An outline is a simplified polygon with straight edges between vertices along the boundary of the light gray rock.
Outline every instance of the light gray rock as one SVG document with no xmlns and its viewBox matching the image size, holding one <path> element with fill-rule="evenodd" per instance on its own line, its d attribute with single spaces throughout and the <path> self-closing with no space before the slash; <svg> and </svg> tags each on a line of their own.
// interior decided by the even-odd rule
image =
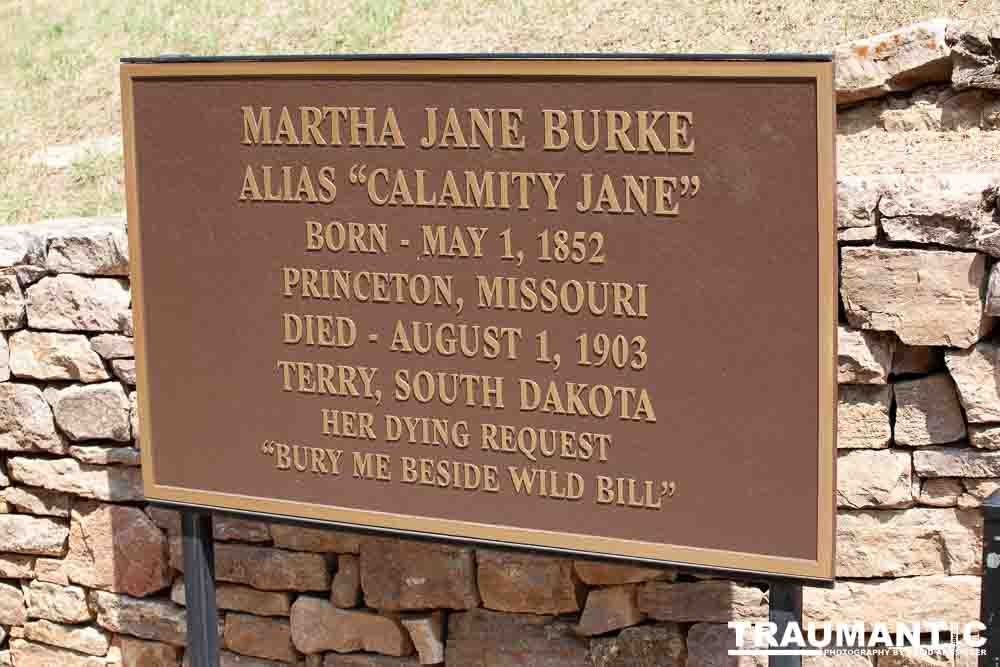
<svg viewBox="0 0 1000 667">
<path fill-rule="evenodd" d="M 907 345 L 946 345 L 956 347 L 968 347 L 988 331 L 991 324 L 990 318 L 984 316 L 982 288 L 986 279 L 985 258 L 983 254 L 901 248 L 846 247 L 841 250 L 842 262 L 841 294 L 849 322 L 853 328 L 893 331 Z"/>
<path fill-rule="evenodd" d="M 78 441 L 83 440 L 104 439 L 118 441 L 131 441 L 130 408 L 128 399 L 121 385 L 115 381 L 83 386 L 75 385 L 59 390 L 49 390 L 45 395 L 51 404 L 56 423 L 59 427 L 70 439 Z"/>
<path fill-rule="evenodd" d="M 111 361 L 112 369 L 116 378 L 126 385 L 133 387 L 137 384 L 136 371 L 136 361 L 133 359 L 117 359 Z"/>
<path fill-rule="evenodd" d="M 897 407 L 894 434 L 895 442 L 900 445 L 919 446 L 950 443 L 963 439 L 966 435 L 965 422 L 954 384 L 947 372 L 912 380 L 897 382 L 894 386 Z"/>
<path fill-rule="evenodd" d="M 956 384 L 961 403 L 965 410 L 967 420 L 971 423 L 996 422 L 1000 420 L 1000 346 L 994 343 L 983 341 L 968 349 L 948 351 L 945 356 L 947 367 Z"/>
<path fill-rule="evenodd" d="M 143 499 L 141 473 L 139 468 L 131 466 L 97 466 L 82 463 L 72 458 L 54 459 L 43 459 L 20 457 L 13 457 L 8 462 L 8 469 L 10 476 L 21 483 L 89 498 L 113 502 L 139 501 Z"/>
<path fill-rule="evenodd" d="M 0 386 L 0 450 L 15 451 L 42 451 L 55 454 L 66 452 L 66 443 L 61 434 L 57 432 L 52 412 L 41 391 L 36 386 L 12 382 L 2 382 Z"/>
<path fill-rule="evenodd" d="M 992 44 L 990 37 L 966 32 L 961 34 L 949 33 L 949 42 L 951 42 L 951 55 L 953 67 L 952 76 L 952 85 L 957 90 L 973 89 L 1000 90 L 1000 73 L 997 47 Z M 992 39 L 997 40 L 995 34 Z"/>
<path fill-rule="evenodd" d="M 968 427 L 969 438 L 970 444 L 974 447 L 981 449 L 1000 450 L 1000 424 L 970 424 Z"/>
<path fill-rule="evenodd" d="M 927 619 L 963 625 L 978 616 L 981 582 L 980 577 L 968 575 L 932 575 L 873 581 L 838 581 L 834 589 L 807 587 L 803 589 L 803 605 L 804 621 L 817 623 L 830 622 L 863 622 L 868 628 L 877 623 L 885 623 L 887 619 Z M 934 591 L 934 595 L 928 595 L 928 591 Z"/>
<path fill-rule="evenodd" d="M 163 642 L 177 646 L 184 646 L 186 637 L 185 609 L 167 600 L 150 598 L 137 599 L 127 595 L 101 591 L 91 591 L 90 596 L 90 603 L 95 611 L 98 625 L 110 631 Z"/>
<path fill-rule="evenodd" d="M 942 19 L 909 25 L 895 31 L 860 40 L 838 47 L 834 51 L 836 66 L 836 84 L 838 105 L 881 96 L 889 92 L 913 89 L 928 83 L 948 81 L 951 69 L 950 52 L 945 40 L 948 22 Z"/>
<path fill-rule="evenodd" d="M 856 330 L 841 326 L 838 329 L 838 382 L 842 384 L 885 384 L 891 368 L 895 341 L 891 335 L 876 332 Z"/>
<path fill-rule="evenodd" d="M 27 317 L 31 328 L 64 331 L 126 332 L 131 328 L 130 295 L 127 282 L 121 279 L 109 278 L 89 278 L 68 274 L 44 278 L 27 289 Z"/>
<path fill-rule="evenodd" d="M 90 339 L 90 343 L 92 347 L 102 358 L 110 360 L 125 358 L 132 358 L 135 356 L 134 339 L 128 336 L 116 334 L 100 334 Z"/>
<path fill-rule="evenodd" d="M 837 229 L 843 231 L 851 230 L 859 233 L 866 231 L 864 238 L 870 236 L 873 241 L 877 232 L 876 222 L 878 203 L 884 189 L 884 177 L 878 176 L 861 176 L 851 175 L 838 178 Z"/>
<path fill-rule="evenodd" d="M 959 477 L 982 478 L 1000 477 L 1000 451 L 986 451 L 965 447 L 930 447 L 914 450 L 913 455 L 914 471 L 921 477 Z"/>
<path fill-rule="evenodd" d="M 5 551 L 12 553 L 55 556 L 60 556 L 64 553 L 68 530 L 66 522 L 51 518 L 17 514 L 0 514 L 0 543 Z"/>
<path fill-rule="evenodd" d="M 747 649 L 753 647 L 749 636 L 745 644 L 738 644 L 734 629 L 729 629 L 725 623 L 699 623 L 692 626 L 687 636 L 687 659 L 685 665 L 689 667 L 767 667 L 768 658 L 761 656 L 727 656 L 729 650 L 738 648 Z"/>
<path fill-rule="evenodd" d="M 127 276 L 129 268 L 128 245 L 125 219 L 121 217 L 101 218 L 71 218 L 47 221 L 41 224 L 46 234 L 46 268 L 53 273 L 66 273 L 109 276 Z"/>
<path fill-rule="evenodd" d="M 3 489 L 0 493 L 0 498 L 16 508 L 19 512 L 41 516 L 69 517 L 70 511 L 70 497 L 66 494 L 40 489 L 18 486 Z"/>
<path fill-rule="evenodd" d="M 40 380 L 74 380 L 84 382 L 94 382 L 108 379 L 109 375 L 102 360 L 93 350 L 87 338 L 83 335 L 48 332 L 19 331 L 10 336 L 10 371 L 16 377 Z"/>
<path fill-rule="evenodd" d="M 1000 181 L 1000 173 L 982 173 L 978 174 L 931 174 L 898 176 L 889 181 L 879 202 L 880 222 L 888 238 L 893 241 L 934 244 L 984 252 L 995 257 L 1000 256 L 1000 218 L 996 211 L 996 189 Z"/>
<path fill-rule="evenodd" d="M 890 409 L 892 398 L 892 387 L 887 385 L 840 385 L 839 390 L 838 421 L 838 437 L 837 444 L 839 449 L 850 449 L 863 448 L 876 449 L 888 447 L 892 436 L 890 417 Z"/>
<path fill-rule="evenodd" d="M 16 276 L 8 274 L 0 275 L 0 331 L 8 331 L 18 329 L 24 326 L 26 322 L 26 306 L 27 302 Z"/>
<path fill-rule="evenodd" d="M 21 639 L 11 641 L 11 660 L 16 667 L 52 667 L 57 665 L 61 667 L 121 667 L 120 652 L 113 646 L 105 656 L 96 656 L 83 654 L 73 651 Z"/>
<path fill-rule="evenodd" d="M 913 506 L 912 487 L 912 466 L 909 452 L 894 450 L 868 450 L 839 451 L 837 465 L 837 492 L 838 506 L 844 508 L 899 508 Z"/>
<path fill-rule="evenodd" d="M 73 624 L 87 622 L 93 618 L 84 589 L 76 586 L 64 586 L 36 580 L 32 582 L 25 591 L 29 618 L 41 618 L 56 622 Z"/>
<path fill-rule="evenodd" d="M 907 510 L 884 511 L 840 512 L 837 519 L 837 573 L 839 577 L 857 578 L 895 577 L 940 574 L 979 574 L 982 549 L 982 521 L 978 512 L 949 509 L 916 508 Z"/>
<path fill-rule="evenodd" d="M 988 282 L 986 302 L 986 313 L 991 316 L 995 317 L 1000 316 L 1000 264 L 995 264 L 990 271 Z"/>
<path fill-rule="evenodd" d="M 9 355 L 10 356 L 9 348 L 6 337 L 1 331 L 0 334 L 0 382 L 5 382 L 10 379 Z"/>
<path fill-rule="evenodd" d="M 92 445 L 88 446 L 72 445 L 69 449 L 70 456 L 84 463 L 96 465 L 108 465 L 117 464 L 133 466 L 141 465 L 141 451 L 134 447 Z"/>
<path fill-rule="evenodd" d="M 11 267 L 23 264 L 41 264 L 44 256 L 44 242 L 39 225 L 31 224 L 23 225 L 8 225 L 0 226 L 0 267 Z"/>
</svg>

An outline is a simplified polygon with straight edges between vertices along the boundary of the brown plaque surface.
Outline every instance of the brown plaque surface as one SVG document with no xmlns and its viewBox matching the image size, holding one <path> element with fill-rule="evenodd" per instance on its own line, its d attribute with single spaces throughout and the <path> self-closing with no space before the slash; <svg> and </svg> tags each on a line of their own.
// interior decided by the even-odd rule
<svg viewBox="0 0 1000 667">
<path fill-rule="evenodd" d="M 122 75 L 145 491 L 147 499 L 444 537 L 823 580 L 833 578 L 836 269 L 833 213 L 832 64 L 824 62 L 714 62 L 635 60 L 428 60 L 124 64 Z"/>
</svg>

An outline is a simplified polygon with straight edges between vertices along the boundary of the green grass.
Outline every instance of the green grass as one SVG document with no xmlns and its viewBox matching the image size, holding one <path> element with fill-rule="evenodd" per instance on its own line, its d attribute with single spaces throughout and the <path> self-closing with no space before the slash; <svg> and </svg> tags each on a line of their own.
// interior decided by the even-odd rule
<svg viewBox="0 0 1000 667">
<path fill-rule="evenodd" d="M 779 4 L 762 0 L 679 0 L 657 3 L 623 3 L 618 0 L 299 0 L 25 0 L 0 0 L 0 222 L 31 222 L 48 217 L 112 212 L 122 208 L 120 155 L 89 155 L 67 169 L 51 170 L 30 163 L 30 157 L 49 146 L 67 144 L 120 133 L 120 103 L 117 72 L 119 57 L 168 53 L 215 54 L 454 51 L 827 51 L 838 43 L 936 16 L 966 17 L 982 25 L 1000 20 L 998 0 L 787 0 Z"/>
</svg>

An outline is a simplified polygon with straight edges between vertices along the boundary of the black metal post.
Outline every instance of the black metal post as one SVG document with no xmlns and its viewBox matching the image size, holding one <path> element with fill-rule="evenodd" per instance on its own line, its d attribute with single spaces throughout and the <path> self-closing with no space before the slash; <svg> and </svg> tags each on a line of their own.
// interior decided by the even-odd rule
<svg viewBox="0 0 1000 667">
<path fill-rule="evenodd" d="M 769 620 L 777 626 L 775 637 L 779 639 L 784 636 L 787 625 L 792 622 L 798 623 L 801 628 L 802 616 L 802 585 L 780 582 L 772 582 L 769 588 Z M 773 655 L 768 658 L 768 667 L 801 667 L 801 656 L 793 655 Z"/>
<path fill-rule="evenodd" d="M 212 517 L 210 513 L 190 510 L 183 510 L 182 518 L 185 596 L 187 625 L 187 647 L 191 667 L 219 667 L 219 650 L 215 583 L 214 578 L 214 550 Z"/>
<path fill-rule="evenodd" d="M 978 663 L 980 667 L 1000 667 L 1000 490 L 983 502 L 983 546 L 980 620 L 985 626 L 985 654 L 981 655 Z"/>
</svg>

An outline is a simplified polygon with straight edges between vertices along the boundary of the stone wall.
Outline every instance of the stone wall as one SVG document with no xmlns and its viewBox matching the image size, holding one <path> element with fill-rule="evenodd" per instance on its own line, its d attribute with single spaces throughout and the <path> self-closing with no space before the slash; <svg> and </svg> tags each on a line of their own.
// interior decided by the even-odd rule
<svg viewBox="0 0 1000 667">
<path fill-rule="evenodd" d="M 1000 167 L 996 161 L 949 173 L 915 168 L 864 170 L 842 163 L 838 225 L 841 245 L 840 414 L 837 561 L 840 581 L 834 590 L 806 590 L 806 616 L 814 620 L 939 620 L 963 623 L 978 617 L 982 500 L 1000 486 L 1000 348 L 989 333 L 1000 308 L 1000 214 L 996 212 Z M 178 514 L 142 504 L 127 248 L 124 220 L 87 218 L 0 229 L 0 667 L 174 667 L 184 662 L 185 622 Z M 764 662 L 726 657 L 728 620 L 767 617 L 766 583 L 737 583 L 676 572 L 370 537 L 218 517 L 215 528 L 223 666 L 398 667 L 443 663 L 459 667 L 608 667 L 752 665 Z M 842 144 L 859 133 L 883 142 L 899 131 L 956 132 L 977 145 L 1000 126 L 996 54 L 990 44 L 935 21 L 838 49 Z M 881 667 L 932 664 L 898 657 L 878 660 Z M 868 657 L 811 663 L 872 666 Z"/>
</svg>

